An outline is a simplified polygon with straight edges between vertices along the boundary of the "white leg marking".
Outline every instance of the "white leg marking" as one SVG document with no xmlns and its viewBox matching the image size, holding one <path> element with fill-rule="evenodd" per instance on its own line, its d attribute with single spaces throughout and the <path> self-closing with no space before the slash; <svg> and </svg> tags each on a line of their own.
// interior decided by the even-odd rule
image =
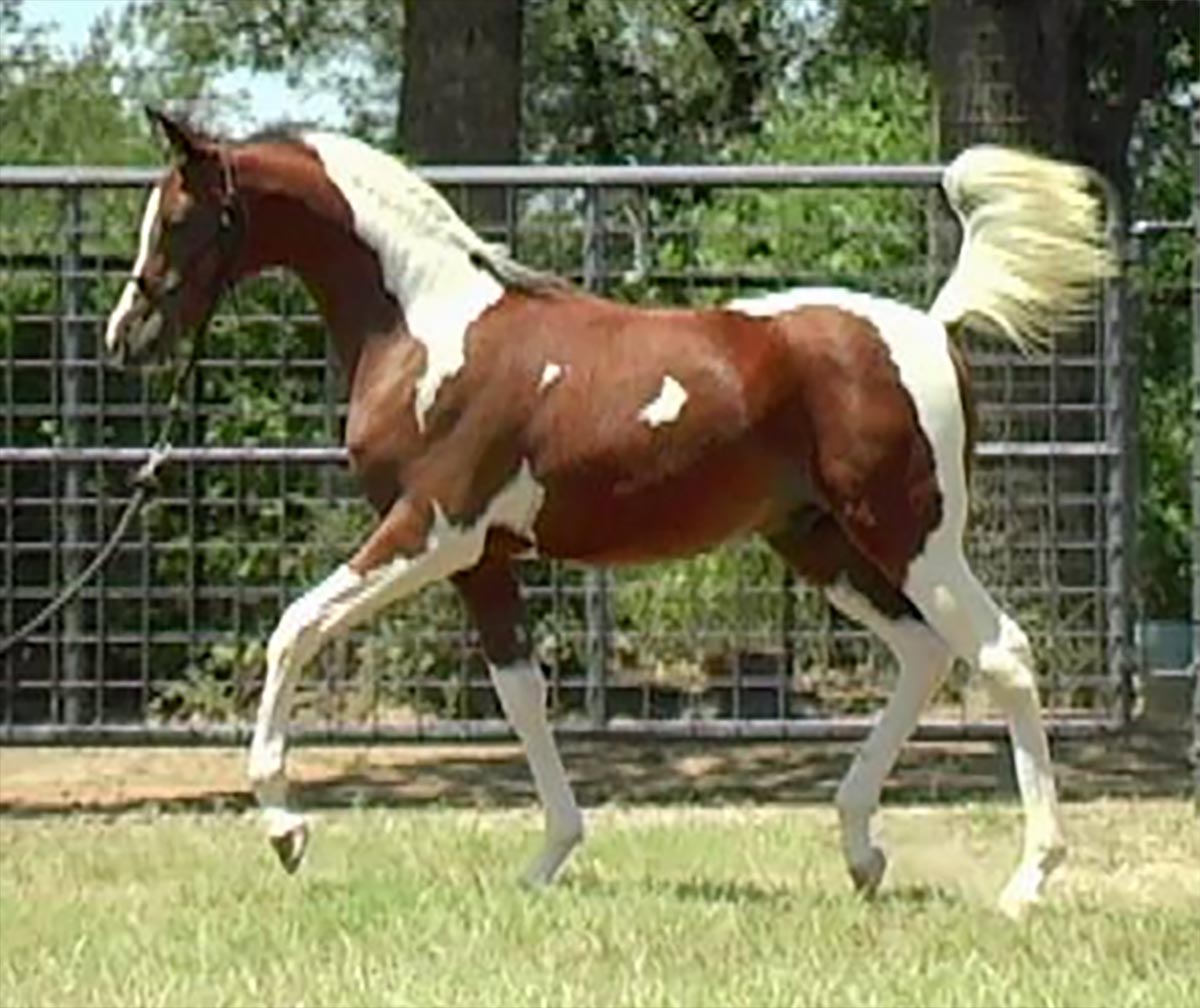
<svg viewBox="0 0 1200 1008">
<path fill-rule="evenodd" d="M 527 459 L 516 474 L 489 503 L 485 513 L 470 529 L 452 527 L 436 504 L 425 551 L 415 557 L 399 557 L 361 576 L 346 566 L 339 567 L 330 577 L 287 607 L 268 644 L 266 679 L 250 753 L 249 775 L 266 819 L 269 836 L 287 841 L 286 845 L 275 844 L 286 867 L 293 869 L 304 852 L 304 820 L 288 810 L 285 768 L 286 737 L 293 676 L 332 637 L 364 621 L 389 604 L 451 574 L 472 567 L 482 554 L 488 528 L 499 525 L 529 537 L 543 498 L 543 490 L 533 474 Z M 540 765 L 534 764 L 535 779 Z"/>
<path fill-rule="evenodd" d="M 483 529 L 463 533 L 448 530 L 443 521 L 436 522 L 427 551 L 413 558 L 398 558 L 362 576 L 343 565 L 327 579 L 288 606 L 268 643 L 266 678 L 250 752 L 248 772 L 265 819 L 268 832 L 288 869 L 293 871 L 304 851 L 304 820 L 288 809 L 285 764 L 287 729 L 294 676 L 330 638 L 367 619 L 389 603 L 476 562 L 483 549 Z"/>
<path fill-rule="evenodd" d="M 551 883 L 569 855 L 583 837 L 583 820 L 568 780 L 546 716 L 546 688 L 542 672 L 529 660 L 505 667 L 490 667 L 491 677 L 508 720 L 523 743 L 536 788 L 545 813 L 545 837 L 543 850 L 530 866 L 525 877 L 531 884 L 540 885 Z"/>
<path fill-rule="evenodd" d="M 150 193 L 143 214 L 139 232 L 139 246 L 132 272 L 133 277 L 141 276 L 158 236 L 158 216 L 161 199 L 161 185 L 155 185 Z M 117 336 L 121 322 L 125 316 L 132 308 L 138 293 L 136 283 L 130 281 L 125 284 L 117 304 L 108 319 L 104 339 L 105 348 L 112 353 L 116 348 Z"/>
<path fill-rule="evenodd" d="M 400 304 L 409 332 L 426 347 L 426 368 L 418 380 L 415 405 L 418 428 L 422 428 L 442 382 L 461 371 L 465 361 L 468 327 L 503 296 L 506 290 L 490 273 L 476 266 L 471 254 L 486 247 L 437 192 L 395 158 L 347 136 L 317 132 L 304 134 L 304 141 L 317 152 L 328 176 L 350 204 L 357 232 L 377 254 L 385 286 Z"/>
<path fill-rule="evenodd" d="M 268 646 L 266 676 L 249 757 L 248 772 L 264 817 L 269 837 L 281 842 L 291 835 L 302 835 L 303 819 L 287 809 L 287 786 L 284 768 L 288 719 L 295 672 L 319 650 L 321 643 L 352 601 L 363 581 L 362 577 L 343 565 L 316 587 L 289 605 L 271 636 Z M 291 870 L 296 866 L 285 861 L 285 866 Z M 302 851 L 296 853 L 297 864 Z"/>
<path fill-rule="evenodd" d="M 1027 636 L 1012 619 L 1002 612 L 973 575 L 957 547 L 947 556 L 948 543 L 936 543 L 914 564 L 905 590 L 954 650 L 983 674 L 988 688 L 1008 720 L 1019 789 L 1025 816 L 1025 837 L 1022 861 L 1001 895 L 1000 908 L 1013 917 L 1038 900 L 1047 879 L 1066 856 L 1047 737 L 1041 718 L 1031 651 Z"/>
<path fill-rule="evenodd" d="M 655 399 L 639 410 L 639 418 L 651 427 L 676 421 L 688 399 L 688 395 L 684 387 L 670 375 L 665 375 L 661 388 Z"/>
<path fill-rule="evenodd" d="M 563 367 L 556 363 L 550 362 L 545 365 L 539 384 L 538 391 L 540 392 L 544 391 L 552 385 L 563 373 Z"/>
<path fill-rule="evenodd" d="M 949 667 L 952 656 L 946 644 L 927 625 L 912 619 L 893 620 L 878 612 L 867 599 L 841 583 L 827 589 L 827 596 L 839 609 L 874 632 L 892 649 L 899 663 L 899 679 L 883 711 L 839 787 L 836 799 L 842 834 L 843 851 L 852 878 L 859 889 L 869 893 L 877 889 L 886 867 L 885 855 L 872 842 L 870 820 L 877 808 L 884 783 L 905 741 L 909 737 L 927 700 Z"/>
</svg>

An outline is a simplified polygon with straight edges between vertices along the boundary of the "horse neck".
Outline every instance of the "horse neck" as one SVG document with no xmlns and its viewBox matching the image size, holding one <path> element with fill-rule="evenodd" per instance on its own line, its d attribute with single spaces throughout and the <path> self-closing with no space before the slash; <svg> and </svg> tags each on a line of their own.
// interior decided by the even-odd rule
<svg viewBox="0 0 1200 1008">
<path fill-rule="evenodd" d="M 246 194 L 246 257 L 241 276 L 252 275 L 269 268 L 282 268 L 297 275 L 313 298 L 332 339 L 334 349 L 343 372 L 352 380 L 364 347 L 371 339 L 407 337 L 404 317 L 382 283 L 378 256 L 359 236 L 336 201 L 311 198 L 312 193 L 291 191 L 273 179 L 265 185 L 249 185 Z"/>
</svg>

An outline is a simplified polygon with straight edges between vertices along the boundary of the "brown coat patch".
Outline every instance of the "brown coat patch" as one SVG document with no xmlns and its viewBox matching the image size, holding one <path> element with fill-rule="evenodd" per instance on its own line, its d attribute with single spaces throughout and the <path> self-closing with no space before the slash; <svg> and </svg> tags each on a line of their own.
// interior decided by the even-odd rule
<svg viewBox="0 0 1200 1008">
<path fill-rule="evenodd" d="M 777 533 L 817 527 L 827 515 L 846 543 L 895 587 L 942 516 L 932 452 L 885 343 L 867 320 L 833 306 L 809 306 L 766 319 L 726 310 L 642 309 L 558 289 L 535 293 L 510 290 L 467 329 L 464 368 L 443 383 L 421 429 L 414 414 L 415 384 L 425 365 L 425 347 L 408 333 L 399 306 L 384 286 L 377 255 L 355 234 L 351 208 L 304 146 L 263 145 L 239 151 L 237 169 L 255 239 L 245 270 L 283 262 L 301 274 L 329 324 L 351 384 L 346 440 L 368 499 L 389 518 L 355 563 L 369 565 L 420 548 L 434 502 L 452 523 L 472 524 L 527 460 L 545 495 L 532 532 L 545 556 L 605 563 L 630 563 L 686 556 L 750 532 Z M 687 396 L 678 415 L 653 425 L 641 413 L 658 395 L 669 376 Z M 815 561 L 808 573 L 820 582 L 838 574 Z M 541 387 L 548 364 L 560 369 L 556 380 Z M 956 356 L 961 388 L 966 389 L 964 369 Z"/>
</svg>

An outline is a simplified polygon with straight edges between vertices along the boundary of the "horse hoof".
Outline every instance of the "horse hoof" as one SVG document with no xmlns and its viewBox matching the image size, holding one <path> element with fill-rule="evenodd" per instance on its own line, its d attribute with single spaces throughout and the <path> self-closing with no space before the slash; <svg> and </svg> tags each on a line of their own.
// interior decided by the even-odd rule
<svg viewBox="0 0 1200 1008">
<path fill-rule="evenodd" d="M 866 896 L 871 896 L 877 891 L 887 867 L 887 857 L 880 848 L 872 846 L 868 857 L 865 861 L 849 865 L 849 871 L 856 890 Z"/>
<path fill-rule="evenodd" d="M 294 874 L 302 862 L 306 850 L 308 839 L 308 830 L 306 824 L 301 822 L 288 828 L 285 832 L 270 836 L 269 840 L 284 870 L 289 874 Z"/>
<path fill-rule="evenodd" d="M 1005 889 L 998 901 L 998 908 L 1001 914 L 1014 922 L 1020 922 L 1026 915 L 1030 908 L 1036 905 L 1038 901 L 1036 897 L 1031 897 L 1021 894 L 1014 894 Z"/>
</svg>

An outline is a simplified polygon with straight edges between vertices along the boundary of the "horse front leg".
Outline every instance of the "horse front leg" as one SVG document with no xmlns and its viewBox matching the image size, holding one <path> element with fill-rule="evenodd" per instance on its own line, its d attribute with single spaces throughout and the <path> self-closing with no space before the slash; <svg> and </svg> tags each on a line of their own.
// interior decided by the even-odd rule
<svg viewBox="0 0 1200 1008">
<path fill-rule="evenodd" d="M 512 572 L 507 556 L 499 552 L 486 555 L 476 566 L 457 575 L 453 579 L 479 631 L 491 678 L 506 716 L 523 745 L 545 817 L 545 832 L 542 850 L 526 870 L 524 879 L 537 887 L 551 883 L 583 836 L 583 821 L 547 719 L 545 679 L 531 653 L 518 584 Z"/>
<path fill-rule="evenodd" d="M 285 870 L 294 872 L 305 854 L 308 833 L 304 818 L 289 808 L 286 763 L 287 732 L 295 675 L 332 638 L 351 629 L 391 602 L 474 564 L 482 551 L 483 535 L 478 530 L 457 530 L 435 521 L 433 507 L 427 502 L 402 499 L 393 506 L 352 559 L 288 606 L 268 642 L 266 677 L 249 756 L 248 774 L 264 818 L 268 837 Z"/>
</svg>

